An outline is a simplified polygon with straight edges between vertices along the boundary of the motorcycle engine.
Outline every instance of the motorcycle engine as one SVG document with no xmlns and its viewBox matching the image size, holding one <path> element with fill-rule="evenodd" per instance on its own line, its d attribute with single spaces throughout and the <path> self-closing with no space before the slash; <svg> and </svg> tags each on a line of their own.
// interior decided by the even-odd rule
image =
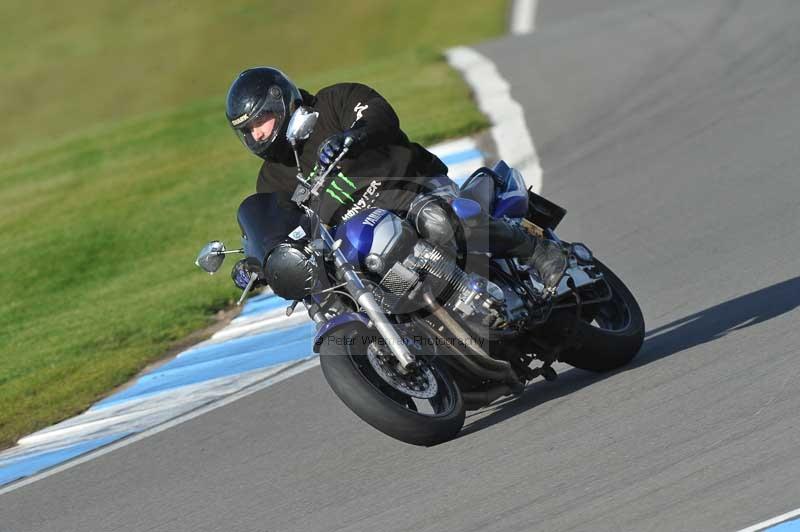
<svg viewBox="0 0 800 532">
<path fill-rule="evenodd" d="M 383 289 L 391 293 L 397 302 L 402 299 L 424 280 L 447 309 L 456 313 L 468 323 L 494 328 L 505 328 L 527 316 L 524 302 L 510 289 L 505 291 L 495 283 L 475 273 L 465 273 L 458 265 L 455 257 L 450 253 L 423 240 L 418 240 L 414 245 L 412 252 L 386 270 L 380 282 Z M 370 261 L 366 260 L 366 265 L 370 270 Z"/>
<path fill-rule="evenodd" d="M 413 292 L 420 287 L 431 290 L 440 304 L 470 324 L 492 328 L 505 328 L 527 318 L 525 303 L 509 284 L 503 283 L 502 287 L 481 275 L 464 272 L 457 262 L 455 252 L 420 239 L 416 230 L 408 221 L 385 209 L 370 209 L 356 215 L 337 228 L 336 238 L 342 240 L 341 251 L 349 261 L 358 262 L 372 282 L 374 296 L 386 313 L 402 314 L 419 310 L 420 300 Z M 297 267 L 302 263 L 292 254 L 288 262 L 292 269 L 297 269 L 296 275 L 305 280 L 306 269 Z"/>
</svg>

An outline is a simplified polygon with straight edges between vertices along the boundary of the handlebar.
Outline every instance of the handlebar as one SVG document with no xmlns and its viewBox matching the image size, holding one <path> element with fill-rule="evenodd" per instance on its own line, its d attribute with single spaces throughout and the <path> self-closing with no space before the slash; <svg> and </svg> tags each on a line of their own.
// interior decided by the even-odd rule
<svg viewBox="0 0 800 532">
<path fill-rule="evenodd" d="M 304 207 L 306 202 L 311 196 L 318 197 L 320 189 L 326 185 L 327 179 L 331 172 L 348 152 L 355 141 L 354 137 L 347 136 L 344 141 L 344 147 L 335 160 L 326 168 L 325 172 L 317 176 L 315 180 L 311 183 L 306 179 L 302 179 L 299 173 L 297 177 L 300 184 L 295 191 L 292 198 L 299 206 Z"/>
</svg>

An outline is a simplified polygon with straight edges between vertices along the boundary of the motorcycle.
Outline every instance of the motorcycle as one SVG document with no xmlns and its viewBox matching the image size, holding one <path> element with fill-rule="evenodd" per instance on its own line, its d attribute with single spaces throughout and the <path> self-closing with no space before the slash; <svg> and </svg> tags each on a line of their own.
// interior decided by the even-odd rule
<svg viewBox="0 0 800 532">
<path fill-rule="evenodd" d="M 243 253 L 261 263 L 274 293 L 295 302 L 286 310 L 289 316 L 301 301 L 316 324 L 313 351 L 319 354 L 322 373 L 334 392 L 357 416 L 386 435 L 414 445 L 431 446 L 453 439 L 463 427 L 466 411 L 481 409 L 502 397 L 522 395 L 526 383 L 540 376 L 549 381 L 558 378 L 552 365 L 557 361 L 598 373 L 614 369 L 632 361 L 643 343 L 645 324 L 639 305 L 624 283 L 583 244 L 562 242 L 554 232 L 567 211 L 527 188 L 520 173 L 502 161 L 490 168 L 477 169 L 461 186 L 461 195 L 450 203 L 455 218 L 466 225 L 482 210 L 511 221 L 533 234 L 559 243 L 568 253 L 568 267 L 557 286 L 547 288 L 536 271 L 514 259 L 496 258 L 458 246 L 440 246 L 423 239 L 409 221 L 389 208 L 364 208 L 332 228 L 321 221 L 313 206 L 351 145 L 350 141 L 324 172 L 304 176 L 297 157 L 297 143 L 310 137 L 318 114 L 302 107 L 291 116 L 286 137 L 296 153 L 298 186 L 291 199 L 300 217 L 281 222 L 268 218 L 276 200 L 268 194 L 254 194 L 243 201 L 237 214 L 244 241 L 241 249 L 230 251 L 219 241 L 210 242 L 201 251 L 195 263 L 209 273 L 218 271 L 226 254 Z M 239 302 L 245 299 L 259 277 L 253 272 Z"/>
</svg>

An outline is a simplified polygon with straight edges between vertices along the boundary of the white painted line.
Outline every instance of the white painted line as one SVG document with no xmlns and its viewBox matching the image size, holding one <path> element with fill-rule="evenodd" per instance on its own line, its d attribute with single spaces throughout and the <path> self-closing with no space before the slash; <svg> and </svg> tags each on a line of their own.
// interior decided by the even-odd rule
<svg viewBox="0 0 800 532">
<path fill-rule="evenodd" d="M 35 452 L 42 446 L 53 444 L 60 445 L 93 439 L 116 433 L 141 431 L 178 417 L 195 409 L 231 395 L 254 384 L 279 374 L 298 362 L 285 362 L 268 367 L 157 392 L 144 396 L 123 401 L 101 408 L 93 408 L 78 416 L 20 439 L 17 449 L 28 452 Z"/>
<path fill-rule="evenodd" d="M 800 508 L 796 509 L 776 517 L 741 530 L 738 532 L 756 532 L 771 526 L 776 525 L 794 518 L 796 517 L 800 517 Z"/>
<path fill-rule="evenodd" d="M 514 0 L 512 7 L 511 13 L 510 30 L 513 35 L 519 35 L 531 33 L 535 30 L 535 25 L 536 13 L 538 6 L 538 0 Z"/>
<path fill-rule="evenodd" d="M 502 77 L 496 67 L 490 60 L 473 49 L 466 47 L 457 47 L 448 50 L 446 54 L 450 64 L 459 71 L 472 88 L 480 110 L 488 117 L 492 124 L 491 133 L 497 147 L 500 158 L 521 172 L 529 186 L 532 186 L 535 192 L 541 192 L 542 170 L 534 144 L 526 124 L 522 106 L 512 97 L 509 83 Z"/>
<path fill-rule="evenodd" d="M 438 156 L 436 157 L 443 158 L 452 154 L 461 152 L 476 148 L 474 140 L 470 137 L 465 137 L 449 141 L 445 141 L 427 149 Z"/>
<path fill-rule="evenodd" d="M 301 362 L 296 365 L 277 375 L 255 384 L 234 394 L 204 406 L 152 428 L 71 460 L 59 466 L 47 470 L 41 473 L 31 476 L 0 489 L 0 496 L 17 489 L 74 467 L 163 431 L 171 428 L 233 402 L 314 367 L 319 364 L 319 359 L 315 358 Z"/>
<path fill-rule="evenodd" d="M 301 325 L 310 321 L 304 306 L 299 306 L 298 310 L 290 317 L 285 316 L 285 310 L 281 309 L 275 313 L 271 313 L 265 316 L 256 316 L 255 319 L 238 323 L 232 323 L 227 327 L 217 332 L 211 338 L 212 343 L 218 343 L 248 335 L 273 330 L 284 329 L 289 327 Z"/>
<path fill-rule="evenodd" d="M 474 159 L 466 162 L 448 166 L 449 169 L 448 176 L 452 179 L 458 182 L 459 179 L 464 179 L 470 175 L 480 167 L 485 165 L 484 159 Z"/>
</svg>

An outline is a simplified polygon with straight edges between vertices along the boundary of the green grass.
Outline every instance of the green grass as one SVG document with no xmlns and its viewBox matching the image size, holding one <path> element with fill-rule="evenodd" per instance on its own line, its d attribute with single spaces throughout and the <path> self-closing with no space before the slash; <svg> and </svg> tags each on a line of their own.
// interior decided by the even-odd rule
<svg viewBox="0 0 800 532">
<path fill-rule="evenodd" d="M 215 237 L 237 244 L 235 209 L 241 199 L 253 191 L 259 160 L 248 155 L 230 132 L 223 117 L 224 92 L 237 71 L 253 64 L 278 64 L 310 91 L 337 81 L 360 81 L 373 85 L 394 103 L 404 128 L 416 141 L 427 142 L 480 129 L 486 122 L 470 102 L 468 90 L 442 60 L 439 50 L 453 44 L 477 41 L 503 32 L 506 0 L 369 2 L 307 0 L 302 13 L 288 7 L 291 3 L 204 0 L 184 9 L 170 2 L 152 3 L 83 1 L 80 5 L 6 0 L 0 6 L 0 113 L 0 225 L 7 251 L 0 268 L 0 447 L 12 444 L 18 437 L 77 413 L 132 376 L 189 333 L 210 323 L 216 311 L 231 304 L 237 294 L 226 273 L 210 278 L 191 264 L 200 245 Z M 339 37 L 330 28 L 350 28 L 351 37 Z"/>
<path fill-rule="evenodd" d="M 506 0 L 307 0 L 301 3 L 289 0 L 195 0 L 191 2 L 143 2 L 135 0 L 80 0 L 60 3 L 47 0 L 2 0 L 0 8 L 0 152 L 23 146 L 39 147 L 47 139 L 85 129 L 86 125 L 111 124 L 122 118 L 180 106 L 209 96 L 221 100 L 233 76 L 245 67 L 264 64 L 277 65 L 301 80 L 320 72 L 359 66 L 409 49 L 432 52 L 451 45 L 477 41 L 503 31 Z M 413 77 L 414 70 L 403 71 Z"/>
</svg>

